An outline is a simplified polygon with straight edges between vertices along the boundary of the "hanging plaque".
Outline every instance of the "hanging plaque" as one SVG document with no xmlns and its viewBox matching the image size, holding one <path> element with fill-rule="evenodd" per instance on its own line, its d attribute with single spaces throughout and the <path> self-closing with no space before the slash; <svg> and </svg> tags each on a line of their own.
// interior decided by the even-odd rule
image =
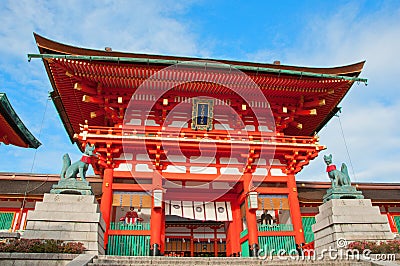
<svg viewBox="0 0 400 266">
<path fill-rule="evenodd" d="M 197 130 L 212 130 L 213 126 L 213 107 L 214 103 L 213 99 L 201 99 L 195 98 L 194 100 L 193 98 L 192 115 L 192 129 Z"/>
</svg>

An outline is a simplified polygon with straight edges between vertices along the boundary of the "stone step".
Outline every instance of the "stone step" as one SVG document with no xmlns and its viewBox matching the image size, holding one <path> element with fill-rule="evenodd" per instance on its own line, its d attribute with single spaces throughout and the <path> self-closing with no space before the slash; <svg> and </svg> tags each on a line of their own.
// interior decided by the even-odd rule
<svg viewBox="0 0 400 266">
<path fill-rule="evenodd" d="M 311 263 L 315 265 L 338 265 L 342 266 L 361 265 L 372 265 L 368 262 L 346 261 L 330 261 L 326 260 L 322 261 L 306 261 L 308 260 L 300 261 L 274 260 L 265 260 L 254 258 L 243 258 L 221 257 L 214 258 L 204 257 L 155 257 L 111 256 L 99 256 L 88 265 L 94 266 L 111 265 L 155 265 L 172 266 L 181 264 L 182 265 L 194 265 L 198 266 L 203 265 L 228 266 L 240 266 L 244 265 L 249 266 L 257 266 L 261 265 L 276 266 L 294 265 L 303 266 L 307 266 Z"/>
<path fill-rule="evenodd" d="M 93 263 L 114 263 L 116 262 L 126 264 L 142 264 L 146 263 L 161 264 L 163 265 L 168 264 L 172 264 L 176 265 L 189 263 L 199 265 L 208 265 L 212 263 L 214 264 L 217 263 L 223 265 L 231 265 L 239 263 L 243 265 L 255 264 L 259 265 L 263 262 L 257 259 L 252 260 L 248 260 L 238 259 L 232 260 L 225 258 L 225 260 L 212 260 L 206 259 L 202 260 L 198 259 L 187 258 L 182 260 L 170 259 L 157 260 L 147 259 L 137 260 L 125 259 L 127 260 L 121 259 L 114 259 L 116 260 L 108 259 L 95 259 Z"/>
<path fill-rule="evenodd" d="M 133 264 L 135 263 L 129 264 L 122 264 L 118 262 L 114 263 L 90 263 L 87 265 L 92 266 L 112 266 L 131 265 L 141 265 L 141 266 L 145 265 L 152 266 L 157 265 L 170 266 L 174 266 L 178 265 L 173 263 L 169 264 L 157 264 L 147 263 Z M 237 263 L 234 265 L 258 266 L 261 264 L 259 264 Z M 223 266 L 225 264 L 221 263 L 223 262 L 215 264 L 211 262 L 210 263 L 205 265 Z M 181 266 L 186 265 L 198 265 L 200 264 L 190 263 L 186 263 Z M 285 264 L 269 264 L 267 265 L 276 266 L 280 266 Z M 291 264 L 286 264 L 289 265 L 293 265 Z M 350 263 L 349 266 L 351 265 Z"/>
<path fill-rule="evenodd" d="M 342 266 L 353 266 L 351 265 L 367 266 L 374 265 L 368 262 L 352 262 L 352 263 L 340 261 L 332 262 L 324 261 L 326 262 L 311 262 L 305 263 L 307 262 L 300 263 L 296 262 L 276 263 L 267 262 L 255 264 L 251 263 L 238 262 L 233 265 L 237 265 L 256 266 L 262 265 L 275 266 L 288 266 L 292 265 L 303 266 L 308 266 L 311 264 L 318 265 L 335 266 L 333 265 Z M 130 265 L 147 265 L 152 266 L 156 265 L 171 266 L 175 266 L 178 264 L 172 263 L 139 263 L 141 264 L 129 263 L 129 264 L 118 262 L 112 263 L 89 263 L 88 266 L 107 266 Z M 217 263 L 210 261 L 209 264 L 204 264 L 206 265 L 221 266 L 225 265 L 223 262 Z M 195 263 L 187 262 L 182 265 L 201 265 Z"/>
</svg>

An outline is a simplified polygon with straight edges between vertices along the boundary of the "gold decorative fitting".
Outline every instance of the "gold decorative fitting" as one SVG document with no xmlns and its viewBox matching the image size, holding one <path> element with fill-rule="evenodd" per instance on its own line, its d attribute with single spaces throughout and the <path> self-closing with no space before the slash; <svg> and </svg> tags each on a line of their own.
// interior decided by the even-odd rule
<svg viewBox="0 0 400 266">
<path fill-rule="evenodd" d="M 310 115 L 317 115 L 317 110 L 315 109 L 311 109 L 310 111 Z"/>
<path fill-rule="evenodd" d="M 80 84 L 79 83 L 75 83 L 74 85 L 74 89 L 79 90 L 83 89 L 82 88 Z"/>
<path fill-rule="evenodd" d="M 90 98 L 91 99 L 89 96 L 85 95 L 83 95 L 82 100 L 84 102 L 90 102 Z"/>
</svg>

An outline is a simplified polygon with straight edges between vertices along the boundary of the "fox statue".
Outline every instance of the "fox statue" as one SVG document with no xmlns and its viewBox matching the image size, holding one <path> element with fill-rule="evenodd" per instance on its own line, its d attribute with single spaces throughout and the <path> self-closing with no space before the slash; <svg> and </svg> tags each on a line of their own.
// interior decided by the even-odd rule
<svg viewBox="0 0 400 266">
<path fill-rule="evenodd" d="M 342 163 L 341 170 L 336 170 L 336 166 L 332 164 L 332 154 L 328 155 L 324 155 L 324 160 L 327 165 L 327 169 L 328 175 L 331 180 L 332 184 L 332 188 L 333 188 L 341 186 L 349 186 L 351 185 L 351 181 L 349 176 L 347 167 L 345 163 Z"/>
<path fill-rule="evenodd" d="M 71 160 L 68 154 L 64 154 L 63 159 L 63 167 L 61 173 L 61 179 L 77 178 L 77 176 L 78 172 L 82 181 L 86 181 L 86 173 L 91 162 L 91 156 L 95 156 L 94 149 L 95 151 L 95 146 L 88 143 L 87 143 L 85 147 L 84 153 L 79 161 L 75 162 L 71 164 Z"/>
</svg>

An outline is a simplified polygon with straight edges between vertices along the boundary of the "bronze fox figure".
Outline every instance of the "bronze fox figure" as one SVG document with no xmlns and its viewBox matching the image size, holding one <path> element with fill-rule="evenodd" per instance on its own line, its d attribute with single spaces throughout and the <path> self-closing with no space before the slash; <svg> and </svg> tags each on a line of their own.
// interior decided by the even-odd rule
<svg viewBox="0 0 400 266">
<path fill-rule="evenodd" d="M 88 143 L 87 143 L 85 147 L 85 151 L 80 160 L 75 162 L 71 164 L 71 160 L 68 154 L 64 154 L 63 159 L 63 167 L 61 173 L 61 179 L 66 178 L 66 179 L 71 178 L 77 178 L 77 174 L 79 173 L 81 179 L 84 181 L 86 180 L 86 173 L 91 162 L 91 156 L 95 156 L 94 149 L 95 151 L 95 146 Z"/>
<path fill-rule="evenodd" d="M 324 160 L 327 165 L 327 169 L 328 175 L 331 180 L 332 184 L 332 188 L 333 188 L 341 186 L 349 186 L 351 185 L 351 181 L 349 176 L 347 167 L 345 163 L 342 163 L 341 170 L 336 170 L 336 166 L 332 164 L 332 154 L 328 155 L 324 155 Z"/>
</svg>

